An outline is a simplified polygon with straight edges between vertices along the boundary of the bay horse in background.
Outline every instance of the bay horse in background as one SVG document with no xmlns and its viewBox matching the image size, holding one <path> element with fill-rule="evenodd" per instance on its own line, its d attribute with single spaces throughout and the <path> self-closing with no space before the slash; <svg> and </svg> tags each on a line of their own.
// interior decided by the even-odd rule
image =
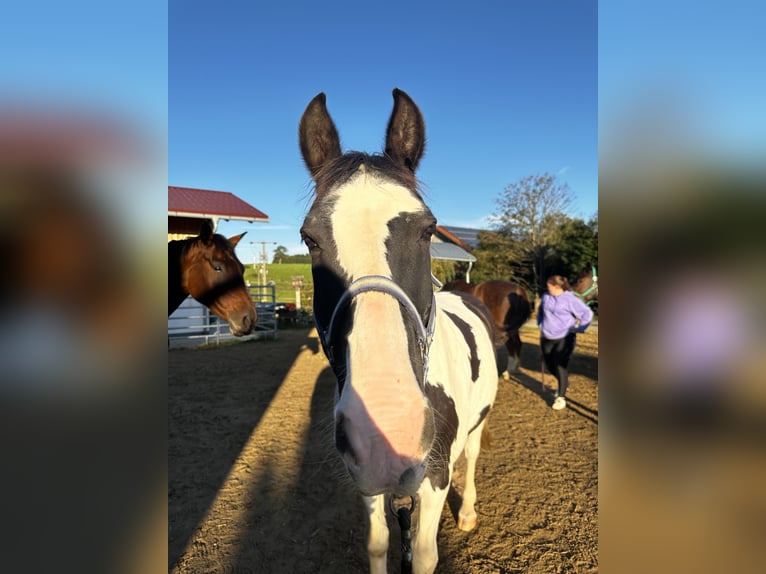
<svg viewBox="0 0 766 574">
<path fill-rule="evenodd" d="M 598 280 L 597 271 L 595 266 L 585 267 L 578 275 L 572 285 L 571 291 L 583 301 L 583 302 L 592 307 L 597 307 L 598 303 Z"/>
<path fill-rule="evenodd" d="M 244 267 L 235 254 L 234 248 L 246 232 L 228 239 L 221 235 L 213 233 L 212 223 L 205 221 L 198 236 L 180 240 L 168 241 L 168 257 L 169 275 L 168 279 L 169 295 L 168 315 L 172 314 L 189 295 L 207 307 L 220 318 L 228 322 L 232 335 L 241 336 L 251 333 L 255 327 L 257 316 L 253 302 L 244 282 Z"/>
<path fill-rule="evenodd" d="M 510 378 L 510 373 L 517 371 L 520 365 L 520 357 L 522 345 L 519 330 L 530 318 L 532 309 L 526 290 L 517 284 L 501 280 L 492 280 L 476 284 L 471 284 L 461 280 L 454 280 L 445 285 L 441 290 L 466 292 L 472 295 L 484 303 L 489 310 L 498 335 L 495 339 L 496 347 L 506 346 L 508 357 L 507 365 L 501 376 L 506 380 Z"/>
<path fill-rule="evenodd" d="M 321 92 L 308 105 L 298 125 L 301 153 L 315 184 L 315 196 L 300 233 L 311 255 L 314 286 L 314 317 L 321 344 L 338 382 L 334 415 L 335 446 L 353 482 L 363 497 L 370 523 L 367 547 L 372 573 L 386 573 L 389 542 L 386 509 L 395 497 L 413 497 L 409 503 L 419 505 L 411 558 L 414 574 L 432 574 L 438 561 L 437 533 L 455 462 L 463 451 L 466 458 L 465 484 L 457 527 L 468 532 L 476 526 L 474 475 L 484 427 L 495 398 L 498 379 L 489 318 L 482 303 L 462 293 L 433 292 L 430 247 L 437 220 L 422 200 L 414 174 L 425 148 L 425 126 L 420 110 L 406 93 L 395 88 L 393 109 L 388 124 L 384 154 L 342 153 L 338 133 L 326 107 L 326 96 Z M 409 566 L 406 551 L 402 567 Z"/>
</svg>

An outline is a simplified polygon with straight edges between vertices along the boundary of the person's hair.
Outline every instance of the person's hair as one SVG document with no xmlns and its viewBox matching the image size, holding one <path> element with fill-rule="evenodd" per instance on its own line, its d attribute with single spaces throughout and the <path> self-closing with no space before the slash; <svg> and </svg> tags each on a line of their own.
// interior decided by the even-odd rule
<svg viewBox="0 0 766 574">
<path fill-rule="evenodd" d="M 564 277 L 560 275 L 552 275 L 546 280 L 546 284 L 551 284 L 561 288 L 565 291 L 571 290 L 571 286 L 569 284 L 568 280 Z"/>
</svg>

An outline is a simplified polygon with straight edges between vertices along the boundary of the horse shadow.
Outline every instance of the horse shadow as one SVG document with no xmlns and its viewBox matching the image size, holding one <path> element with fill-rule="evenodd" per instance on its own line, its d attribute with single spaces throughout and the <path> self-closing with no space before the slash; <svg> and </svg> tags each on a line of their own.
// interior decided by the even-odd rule
<svg viewBox="0 0 766 574">
<path fill-rule="evenodd" d="M 366 512 L 358 493 L 344 476 L 343 465 L 335 450 L 333 432 L 333 411 L 336 380 L 328 365 L 317 378 L 312 395 L 308 425 L 300 439 L 300 464 L 296 478 L 288 477 L 291 484 L 285 493 L 284 485 L 275 478 L 277 474 L 267 467 L 248 487 L 248 500 L 253 501 L 241 522 L 236 556 L 230 562 L 231 572 L 248 572 L 339 573 L 363 571 L 369 569 L 366 548 L 367 525 Z"/>
<path fill-rule="evenodd" d="M 266 383 L 257 379 L 259 354 L 268 353 L 269 341 L 257 342 L 241 342 L 228 348 L 174 350 L 169 352 L 168 415 L 168 553 L 169 570 L 173 568 L 182 556 L 195 531 L 202 523 L 251 433 L 258 425 L 281 386 L 293 361 L 288 361 L 277 375 L 266 379 L 272 383 Z M 178 365 L 178 373 L 182 372 L 185 353 L 204 354 L 204 368 L 214 364 L 215 372 L 201 371 L 182 376 L 174 374 L 174 365 Z M 232 381 L 243 372 L 253 372 L 253 385 L 241 385 Z M 294 353 L 296 357 L 306 345 L 316 344 L 316 340 L 308 338 L 296 340 Z M 209 449 L 209 444 L 215 444 L 215 450 Z M 197 355 L 195 365 L 199 363 L 200 355 Z M 247 405 L 243 409 L 236 405 Z"/>
<path fill-rule="evenodd" d="M 280 485 L 275 483 L 275 473 L 267 471 L 249 487 L 249 499 L 255 501 L 242 523 L 247 526 L 240 531 L 240 539 L 236 546 L 238 554 L 231 563 L 231 572 L 278 572 L 338 574 L 369 571 L 369 560 L 367 552 L 368 516 L 360 495 L 347 475 L 334 443 L 334 426 L 333 413 L 337 381 L 328 365 L 317 378 L 312 395 L 308 427 L 301 439 L 301 461 L 297 477 L 286 498 L 275 494 Z M 400 532 L 396 517 L 390 512 L 386 512 L 390 536 L 387 571 L 398 572 L 401 564 Z M 436 572 L 454 572 L 449 556 L 441 557 Z M 451 486 L 448 501 L 460 495 Z M 416 506 L 414 521 L 418 511 Z"/>
</svg>

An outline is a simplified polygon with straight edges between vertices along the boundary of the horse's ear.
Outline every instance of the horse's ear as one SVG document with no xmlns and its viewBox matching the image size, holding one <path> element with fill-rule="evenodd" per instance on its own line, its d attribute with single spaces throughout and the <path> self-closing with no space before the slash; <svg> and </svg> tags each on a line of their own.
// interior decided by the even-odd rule
<svg viewBox="0 0 766 574">
<path fill-rule="evenodd" d="M 229 238 L 230 244 L 231 242 L 232 246 L 236 246 L 242 238 L 247 232 L 244 232 L 240 234 Z"/>
<path fill-rule="evenodd" d="M 214 233 L 213 226 L 211 221 L 206 219 L 202 223 L 199 235 L 200 239 L 206 244 L 210 242 Z"/>
<path fill-rule="evenodd" d="M 394 107 L 388 125 L 386 137 L 385 153 L 396 162 L 406 167 L 414 173 L 425 150 L 425 125 L 423 117 L 419 109 L 412 99 L 403 91 L 397 88 L 393 89 Z"/>
<path fill-rule="evenodd" d="M 308 105 L 299 123 L 299 139 L 300 147 L 304 161 L 311 174 L 315 177 L 319 169 L 328 161 L 336 158 L 341 155 L 340 139 L 336 128 L 326 108 L 326 97 L 324 93 L 319 93 Z"/>
</svg>

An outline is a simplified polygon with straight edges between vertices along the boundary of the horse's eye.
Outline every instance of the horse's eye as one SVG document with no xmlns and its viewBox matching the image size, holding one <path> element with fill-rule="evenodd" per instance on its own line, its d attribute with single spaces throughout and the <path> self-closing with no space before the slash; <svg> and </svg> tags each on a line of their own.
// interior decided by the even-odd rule
<svg viewBox="0 0 766 574">
<path fill-rule="evenodd" d="M 310 252 L 319 249 L 319 245 L 310 237 L 309 236 L 304 234 L 303 236 L 303 240 Z"/>
<path fill-rule="evenodd" d="M 214 270 L 219 273 L 222 272 L 223 272 L 224 268 L 223 264 L 218 262 L 213 262 L 212 265 Z"/>
</svg>

